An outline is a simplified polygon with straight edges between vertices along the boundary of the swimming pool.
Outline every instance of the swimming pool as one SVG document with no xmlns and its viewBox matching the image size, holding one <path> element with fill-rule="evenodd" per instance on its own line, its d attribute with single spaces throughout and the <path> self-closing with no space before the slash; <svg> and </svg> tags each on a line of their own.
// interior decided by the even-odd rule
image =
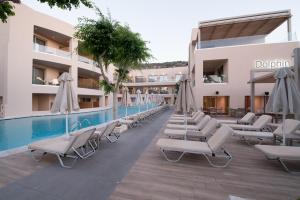
<svg viewBox="0 0 300 200">
<path fill-rule="evenodd" d="M 51 137 L 59 136 L 65 134 L 65 115 L 51 115 L 47 116 L 29 117 L 11 119 L 5 120 L 0 120 L 0 152 L 27 145 L 35 141 Z M 112 109 L 106 110 L 72 114 L 68 117 L 70 130 L 72 125 L 77 129 L 80 127 L 75 126 L 76 122 L 81 122 L 81 128 L 85 128 L 89 126 L 99 125 L 112 120 Z M 133 107 L 128 107 L 127 111 L 128 115 L 132 115 L 140 111 L 138 106 L 131 106 Z M 126 108 L 120 106 L 118 109 L 118 113 L 117 118 L 125 117 L 126 113 Z M 140 107 L 141 112 L 147 110 L 147 104 Z M 148 109 L 153 108 L 155 105 L 148 105 Z"/>
</svg>

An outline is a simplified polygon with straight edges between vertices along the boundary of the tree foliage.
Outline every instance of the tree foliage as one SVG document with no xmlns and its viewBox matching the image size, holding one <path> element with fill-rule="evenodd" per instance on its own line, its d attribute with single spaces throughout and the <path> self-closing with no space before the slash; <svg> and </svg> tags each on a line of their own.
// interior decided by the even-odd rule
<svg viewBox="0 0 300 200">
<path fill-rule="evenodd" d="M 118 21 L 112 20 L 110 16 L 104 16 L 98 8 L 97 11 L 99 17 L 97 20 L 85 18 L 81 18 L 78 25 L 76 27 L 76 31 L 75 35 L 80 41 L 80 50 L 92 55 L 98 66 L 101 70 L 104 80 L 100 81 L 100 85 L 106 93 L 115 92 L 119 89 L 119 87 L 127 78 L 128 74 L 131 69 L 139 68 L 141 63 L 147 61 L 151 56 L 150 51 L 147 46 L 147 44 L 138 33 L 132 32 L 128 25 L 121 25 Z M 111 82 L 105 74 L 105 69 L 106 71 L 110 64 L 114 64 L 117 79 L 116 82 Z"/>
<path fill-rule="evenodd" d="M 117 101 L 117 94 L 123 82 L 128 79 L 129 70 L 138 68 L 142 62 L 146 62 L 151 56 L 150 51 L 147 46 L 147 44 L 138 33 L 132 32 L 128 25 L 121 25 L 118 21 L 112 20 L 110 16 L 106 16 L 101 13 L 99 9 L 96 8 L 99 18 L 96 20 L 85 18 L 80 19 L 79 23 L 76 27 L 75 37 L 79 38 L 81 46 L 79 50 L 84 51 L 93 56 L 93 57 L 101 71 L 103 78 L 100 82 L 100 86 L 106 94 L 113 93 L 113 118 L 116 119 Z M 115 67 L 114 73 L 116 78 L 112 81 L 107 77 L 106 72 L 111 63 Z"/>
<path fill-rule="evenodd" d="M 62 9 L 69 9 L 69 10 L 73 7 L 77 8 L 80 4 L 81 3 L 86 6 L 90 8 L 93 7 L 93 6 L 90 0 L 36 0 L 42 3 L 47 3 L 51 8 L 55 6 L 56 6 Z M 0 0 L 0 20 L 4 23 L 6 23 L 9 16 L 13 16 L 15 15 L 13 3 L 21 3 L 21 1 L 19 0 Z"/>
</svg>

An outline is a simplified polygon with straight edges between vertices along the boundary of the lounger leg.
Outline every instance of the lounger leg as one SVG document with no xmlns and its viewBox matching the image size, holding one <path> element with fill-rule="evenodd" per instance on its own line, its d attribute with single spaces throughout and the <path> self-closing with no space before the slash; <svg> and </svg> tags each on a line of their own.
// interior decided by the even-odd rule
<svg viewBox="0 0 300 200">
<path fill-rule="evenodd" d="M 164 149 L 161 149 L 161 151 L 167 161 L 172 162 L 178 162 L 180 159 L 181 161 L 181 159 L 185 153 L 186 152 L 182 152 L 178 158 L 176 159 L 170 159 L 167 155 Z"/>
<path fill-rule="evenodd" d="M 300 175 L 300 171 L 294 171 L 290 170 L 284 162 L 284 161 L 279 158 L 278 160 L 283 167 L 287 172 L 291 174 Z"/>
<path fill-rule="evenodd" d="M 206 154 L 203 154 L 208 161 L 211 166 L 213 167 L 220 168 L 224 168 L 228 166 L 232 159 L 232 157 L 225 149 L 224 152 L 225 156 L 216 156 L 219 157 L 226 158 L 227 160 L 227 162 L 223 165 L 218 165 L 214 164 Z"/>
<path fill-rule="evenodd" d="M 31 150 L 31 156 L 35 161 L 39 162 L 43 157 L 43 156 L 47 154 L 47 152 L 43 152 L 41 156 L 39 158 L 33 155 L 35 154 L 32 152 L 35 152 L 35 150 Z"/>
<path fill-rule="evenodd" d="M 89 157 L 95 153 L 95 148 L 94 150 L 92 143 L 91 145 L 90 141 L 88 142 L 91 148 L 91 150 L 87 152 L 83 151 L 81 152 L 83 153 L 81 153 L 76 149 L 72 147 L 73 151 L 82 159 L 85 159 Z"/>
<path fill-rule="evenodd" d="M 72 158 L 73 158 L 73 160 L 70 165 L 66 165 L 63 161 L 61 157 L 61 155 L 57 154 L 56 155 L 62 167 L 67 168 L 69 169 L 73 167 L 76 162 L 78 158 L 78 156 L 69 156 L 71 155 L 65 157 Z"/>
</svg>

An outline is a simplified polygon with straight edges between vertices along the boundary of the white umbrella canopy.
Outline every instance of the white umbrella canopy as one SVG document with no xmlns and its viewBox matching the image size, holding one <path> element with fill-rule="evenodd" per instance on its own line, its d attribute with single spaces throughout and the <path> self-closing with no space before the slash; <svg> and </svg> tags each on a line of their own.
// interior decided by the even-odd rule
<svg viewBox="0 0 300 200">
<path fill-rule="evenodd" d="M 294 79 L 295 75 L 293 71 L 290 70 L 292 69 L 286 68 L 279 68 L 275 73 L 274 77 L 276 81 L 273 89 L 269 99 L 266 105 L 266 111 L 269 112 L 278 113 L 282 113 L 283 117 L 283 128 L 282 132 L 283 136 L 283 143 L 285 146 L 285 121 L 286 115 L 290 113 L 293 114 L 300 113 L 300 94 L 297 88 L 297 87 L 296 83 Z"/>
<path fill-rule="evenodd" d="M 145 105 L 146 103 L 147 109 L 148 111 L 148 106 L 150 102 L 150 97 L 148 91 L 146 91 L 145 93 L 144 100 Z"/>
<path fill-rule="evenodd" d="M 183 76 L 181 80 L 175 104 L 175 111 L 181 113 L 188 113 L 197 110 L 194 96 L 190 82 L 191 82 L 190 79 L 189 79 L 184 76 Z"/>
<path fill-rule="evenodd" d="M 151 105 L 152 103 L 152 106 L 155 102 L 155 98 L 153 93 L 151 93 L 149 97 Z"/>
<path fill-rule="evenodd" d="M 78 102 L 77 95 L 72 85 L 72 83 L 73 79 L 69 73 L 65 72 L 58 78 L 58 80 L 60 84 L 53 104 L 51 110 L 52 113 L 57 113 L 59 112 L 63 114 L 66 114 L 66 131 L 67 135 L 69 133 L 68 126 L 68 114 L 72 112 L 73 111 L 78 111 L 80 108 Z"/>
<path fill-rule="evenodd" d="M 126 87 L 125 86 L 122 90 L 122 105 L 125 106 L 130 106 L 132 103 L 129 91 L 130 90 Z"/>
<path fill-rule="evenodd" d="M 127 87 L 123 87 L 122 92 L 122 105 L 126 107 L 126 117 L 128 114 L 128 106 L 130 106 L 132 104 L 130 95 L 129 90 Z"/>
<path fill-rule="evenodd" d="M 184 76 L 181 79 L 181 80 L 177 96 L 175 104 L 175 111 L 179 113 L 183 113 L 185 117 L 183 118 L 185 119 L 184 122 L 186 131 L 187 133 L 187 121 L 186 114 L 196 110 L 197 109 L 196 106 L 194 96 L 190 82 L 190 79 L 189 79 Z M 185 138 L 186 140 L 186 136 L 185 134 Z"/>
<path fill-rule="evenodd" d="M 139 107 L 139 111 L 140 113 L 140 108 L 143 103 L 143 99 L 141 93 L 142 92 L 138 89 L 136 92 L 137 96 L 136 94 L 136 103 L 135 101 L 136 105 L 140 106 Z"/>
<path fill-rule="evenodd" d="M 136 92 L 137 96 L 136 94 L 136 105 L 142 105 L 143 103 L 143 99 L 141 93 L 142 92 L 138 89 Z"/>
</svg>

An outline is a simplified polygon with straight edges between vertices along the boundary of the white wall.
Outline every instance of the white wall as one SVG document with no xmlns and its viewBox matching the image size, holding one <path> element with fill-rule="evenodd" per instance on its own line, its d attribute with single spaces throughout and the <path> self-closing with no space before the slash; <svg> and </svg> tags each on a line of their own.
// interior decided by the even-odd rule
<svg viewBox="0 0 300 200">
<path fill-rule="evenodd" d="M 250 85 L 247 83 L 250 79 L 250 71 L 254 66 L 254 62 L 258 59 L 262 60 L 285 59 L 289 61 L 293 65 L 292 53 L 294 48 L 299 47 L 299 42 L 289 42 L 285 43 L 263 44 L 257 44 L 226 47 L 222 47 L 206 49 L 201 49 L 195 50 L 195 85 L 194 90 L 196 98 L 196 101 L 199 107 L 203 107 L 203 96 L 215 96 L 215 92 L 219 90 L 219 96 L 230 96 L 230 108 L 243 108 L 244 106 L 245 96 L 250 95 Z M 203 60 L 213 60 L 215 59 L 228 59 L 228 83 L 216 84 L 207 84 L 203 83 Z M 271 92 L 274 84 L 256 84 L 256 95 L 263 95 L 265 91 Z"/>
</svg>

